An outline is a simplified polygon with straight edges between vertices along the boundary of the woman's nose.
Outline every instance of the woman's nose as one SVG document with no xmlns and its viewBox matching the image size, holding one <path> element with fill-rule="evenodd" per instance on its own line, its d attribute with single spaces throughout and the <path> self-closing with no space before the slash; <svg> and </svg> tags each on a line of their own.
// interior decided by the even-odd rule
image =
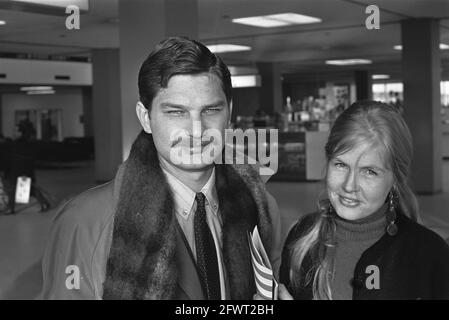
<svg viewBox="0 0 449 320">
<path fill-rule="evenodd" d="M 353 169 L 347 172 L 346 178 L 343 184 L 343 190 L 348 193 L 350 193 L 358 191 L 358 187 L 357 176 Z"/>
</svg>

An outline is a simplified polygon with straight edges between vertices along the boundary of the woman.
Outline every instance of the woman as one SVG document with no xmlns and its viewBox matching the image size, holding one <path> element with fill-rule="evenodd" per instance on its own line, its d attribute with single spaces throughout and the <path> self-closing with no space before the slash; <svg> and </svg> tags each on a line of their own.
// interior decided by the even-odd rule
<svg viewBox="0 0 449 320">
<path fill-rule="evenodd" d="M 410 132 L 403 118 L 395 108 L 379 102 L 364 101 L 354 103 L 338 117 L 332 129 L 325 148 L 327 159 L 326 181 L 327 199 L 321 201 L 317 212 L 306 216 L 298 221 L 290 231 L 284 247 L 280 281 L 286 285 L 281 287 L 280 297 L 300 299 L 449 299 L 449 247 L 439 236 L 417 223 L 418 211 L 417 200 L 407 182 L 412 155 L 412 145 Z"/>
</svg>

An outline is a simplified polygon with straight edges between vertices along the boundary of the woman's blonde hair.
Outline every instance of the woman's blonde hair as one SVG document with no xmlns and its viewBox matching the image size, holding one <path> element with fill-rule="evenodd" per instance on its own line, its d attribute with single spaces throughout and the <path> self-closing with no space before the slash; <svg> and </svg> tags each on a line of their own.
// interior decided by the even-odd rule
<svg viewBox="0 0 449 320">
<path fill-rule="evenodd" d="M 408 127 L 403 118 L 397 109 L 384 103 L 373 101 L 361 101 L 353 104 L 338 117 L 331 130 L 325 149 L 327 162 L 361 144 L 380 146 L 383 153 L 385 164 L 392 172 L 394 181 L 392 192 L 394 196 L 396 209 L 416 221 L 418 217 L 418 205 L 417 200 L 408 183 L 408 177 L 413 153 L 412 138 Z M 313 299 L 332 299 L 331 284 L 334 273 L 335 239 L 335 213 L 328 199 L 320 201 L 318 211 L 311 225 L 302 237 L 293 242 L 291 250 L 290 280 L 296 290 L 312 283 Z M 311 266 L 310 270 L 304 270 L 303 262 L 307 255 L 310 259 Z"/>
</svg>

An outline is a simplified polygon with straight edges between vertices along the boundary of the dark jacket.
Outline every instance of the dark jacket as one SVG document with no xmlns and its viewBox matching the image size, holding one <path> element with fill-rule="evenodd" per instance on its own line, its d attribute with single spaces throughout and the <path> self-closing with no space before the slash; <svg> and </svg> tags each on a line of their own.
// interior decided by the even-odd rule
<svg viewBox="0 0 449 320">
<path fill-rule="evenodd" d="M 403 214 L 398 214 L 397 223 L 398 233 L 392 237 L 386 233 L 373 245 L 364 252 L 356 265 L 352 283 L 354 300 L 377 299 L 449 299 L 449 247 L 440 236 L 435 233 L 411 220 Z M 305 216 L 295 224 L 289 233 L 284 246 L 280 274 L 280 281 L 285 284 L 288 290 L 295 299 L 313 299 L 312 283 L 295 290 L 289 278 L 290 256 L 290 248 L 298 238 L 302 236 L 313 223 L 315 214 Z M 372 288 L 369 284 L 373 274 L 372 269 L 368 267 L 373 265 L 377 266 L 380 274 L 380 284 L 379 289 Z M 311 258 L 306 254 L 302 270 L 310 270 L 311 264 Z"/>
</svg>

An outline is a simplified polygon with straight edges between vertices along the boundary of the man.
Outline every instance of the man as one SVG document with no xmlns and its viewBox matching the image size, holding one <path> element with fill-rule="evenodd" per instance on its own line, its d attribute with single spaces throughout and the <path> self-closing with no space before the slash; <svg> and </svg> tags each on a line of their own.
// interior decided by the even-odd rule
<svg viewBox="0 0 449 320">
<path fill-rule="evenodd" d="M 201 43 L 183 38 L 169 38 L 158 45 L 141 66 L 138 82 L 140 99 L 135 109 L 143 129 L 133 144 L 129 157 L 119 169 L 113 181 L 87 191 L 65 205 L 56 218 L 43 261 L 43 299 L 251 299 L 256 291 L 246 233 L 257 225 L 276 274 L 279 268 L 281 247 L 279 213 L 274 199 L 266 193 L 264 184 L 254 167 L 246 165 L 214 164 L 221 155 L 213 152 L 218 140 L 208 136 L 207 132 L 223 134 L 230 122 L 232 90 L 230 74 L 224 63 Z M 186 161 L 190 156 L 198 156 L 205 161 Z M 178 150 L 188 157 L 176 157 Z M 205 154 L 215 154 L 207 161 Z"/>
</svg>

